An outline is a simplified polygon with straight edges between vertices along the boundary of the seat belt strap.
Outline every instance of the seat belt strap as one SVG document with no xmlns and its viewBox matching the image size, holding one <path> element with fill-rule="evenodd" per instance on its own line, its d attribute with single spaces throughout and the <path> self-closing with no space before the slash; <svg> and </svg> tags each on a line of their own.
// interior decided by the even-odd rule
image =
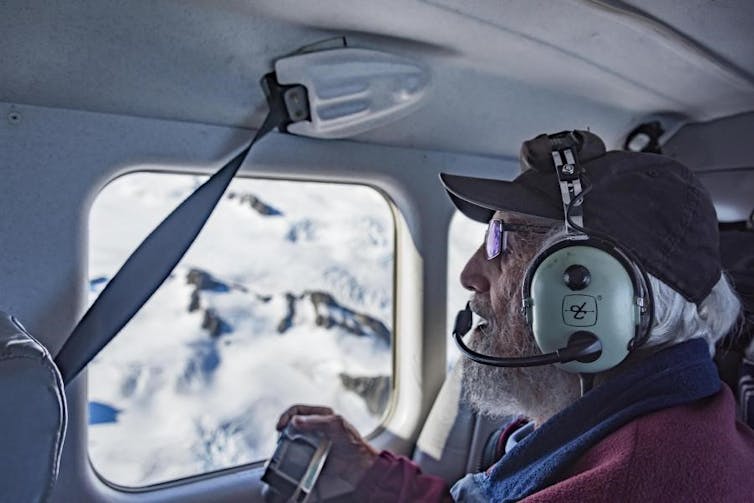
<svg viewBox="0 0 754 503">
<path fill-rule="evenodd" d="M 69 384 L 79 373 L 112 339 L 140 309 L 169 275 L 196 238 L 236 173 L 247 157 L 252 146 L 276 127 L 283 129 L 292 122 L 284 97 L 292 92 L 300 92 L 302 86 L 280 86 L 271 72 L 261 79 L 269 107 L 269 111 L 262 125 L 255 134 L 249 145 L 233 158 L 192 193 L 161 222 L 136 249 L 106 286 L 76 326 L 55 358 L 65 385 Z"/>
</svg>

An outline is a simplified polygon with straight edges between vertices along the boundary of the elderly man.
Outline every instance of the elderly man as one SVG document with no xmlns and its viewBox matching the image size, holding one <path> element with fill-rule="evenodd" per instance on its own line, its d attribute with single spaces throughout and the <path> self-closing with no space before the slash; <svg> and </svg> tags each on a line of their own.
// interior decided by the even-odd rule
<svg viewBox="0 0 754 503">
<path fill-rule="evenodd" d="M 464 268 L 460 281 L 472 294 L 470 307 L 482 320 L 462 344 L 464 397 L 481 413 L 519 417 L 504 429 L 499 460 L 485 472 L 465 476 L 449 490 L 441 479 L 422 474 L 410 460 L 371 448 L 345 420 L 326 407 L 293 406 L 280 417 L 278 430 L 290 423 L 298 430 L 324 432 L 334 443 L 322 479 L 340 479 L 357 489 L 348 498 L 355 501 L 644 501 L 754 501 L 754 432 L 736 421 L 733 395 L 719 380 L 712 358 L 716 342 L 732 330 L 740 314 L 740 304 L 720 267 L 716 214 L 707 193 L 688 169 L 661 155 L 605 151 L 601 140 L 589 132 L 577 131 L 550 136 L 542 135 L 524 144 L 522 154 L 523 173 L 512 182 L 443 175 L 443 182 L 454 204 L 468 217 L 490 224 L 485 241 Z M 556 364 L 527 366 L 545 360 Z"/>
</svg>

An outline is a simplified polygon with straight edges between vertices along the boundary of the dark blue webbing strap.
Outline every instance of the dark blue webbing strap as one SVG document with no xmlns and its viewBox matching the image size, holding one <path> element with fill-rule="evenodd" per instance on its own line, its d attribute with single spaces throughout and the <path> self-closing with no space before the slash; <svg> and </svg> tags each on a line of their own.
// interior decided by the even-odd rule
<svg viewBox="0 0 754 503">
<path fill-rule="evenodd" d="M 253 144 L 277 126 L 285 123 L 287 116 L 284 108 L 268 96 L 270 110 L 264 122 L 248 146 L 192 193 L 160 223 L 130 256 L 104 289 L 76 326 L 55 359 L 65 385 L 69 384 L 89 362 L 128 322 L 160 286 L 186 252 L 201 230 L 234 176 L 246 158 Z"/>
</svg>

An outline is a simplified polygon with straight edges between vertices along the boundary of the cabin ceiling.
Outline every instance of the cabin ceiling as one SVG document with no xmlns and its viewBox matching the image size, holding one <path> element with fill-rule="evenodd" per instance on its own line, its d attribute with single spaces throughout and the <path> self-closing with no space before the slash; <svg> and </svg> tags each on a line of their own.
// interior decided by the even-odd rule
<svg viewBox="0 0 754 503">
<path fill-rule="evenodd" d="M 357 141 L 497 156 L 515 155 L 522 140 L 544 131 L 588 126 L 615 146 L 634 125 L 658 113 L 672 122 L 705 121 L 754 109 L 754 3 L 749 0 L 463 0 L 302 1 L 282 0 L 132 0 L 68 0 L 62 3 L 39 0 L 6 0 L 0 4 L 0 101 L 230 126 L 257 127 L 266 109 L 258 81 L 277 58 L 325 38 L 346 35 L 349 45 L 389 51 L 423 62 L 432 73 L 432 90 L 422 109 L 394 124 L 358 136 Z"/>
</svg>

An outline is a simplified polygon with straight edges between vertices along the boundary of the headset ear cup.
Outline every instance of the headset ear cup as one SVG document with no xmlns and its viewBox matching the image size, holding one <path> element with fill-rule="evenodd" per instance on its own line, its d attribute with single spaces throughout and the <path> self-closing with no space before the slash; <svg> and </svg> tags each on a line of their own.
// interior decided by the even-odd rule
<svg viewBox="0 0 754 503">
<path fill-rule="evenodd" d="M 646 297 L 641 290 L 644 282 L 635 265 L 611 244 L 590 238 L 581 240 L 565 239 L 554 244 L 538 254 L 527 269 L 522 284 L 522 310 L 531 333 L 542 352 L 547 353 L 567 347 L 571 336 L 578 331 L 591 332 L 598 338 L 603 348 L 602 354 L 593 362 L 571 362 L 559 365 L 563 369 L 571 372 L 588 373 L 605 371 L 621 363 L 629 353 L 629 347 L 643 335 L 643 318 L 637 309 L 636 299 Z M 565 274 L 568 268 L 589 271 L 589 281 L 574 281 Z"/>
</svg>

